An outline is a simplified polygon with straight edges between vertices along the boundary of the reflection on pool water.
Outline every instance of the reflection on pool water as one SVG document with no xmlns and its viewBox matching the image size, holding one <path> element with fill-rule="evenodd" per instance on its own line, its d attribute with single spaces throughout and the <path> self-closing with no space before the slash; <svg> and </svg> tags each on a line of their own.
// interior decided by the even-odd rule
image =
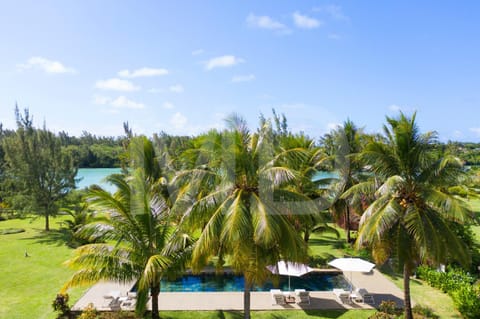
<svg viewBox="0 0 480 319">
<path fill-rule="evenodd" d="M 174 281 L 161 280 L 161 292 L 202 292 L 243 291 L 244 287 L 244 279 L 242 275 L 226 274 L 219 275 L 211 274 L 201 274 L 197 275 L 185 275 Z M 290 277 L 290 284 L 291 290 L 298 289 L 304 289 L 308 291 L 330 291 L 336 288 L 341 288 L 348 289 L 349 285 L 342 274 L 334 273 L 311 272 L 301 277 Z M 268 282 L 261 287 L 254 287 L 252 291 L 268 291 L 274 287 L 282 290 L 288 291 L 288 276 L 280 276 L 279 287 L 275 287 L 272 283 Z"/>
</svg>

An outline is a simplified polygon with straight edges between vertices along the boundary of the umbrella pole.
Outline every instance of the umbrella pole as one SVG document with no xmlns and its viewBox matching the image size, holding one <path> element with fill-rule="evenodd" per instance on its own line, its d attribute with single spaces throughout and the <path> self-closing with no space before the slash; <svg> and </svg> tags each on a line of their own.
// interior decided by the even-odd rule
<svg viewBox="0 0 480 319">
<path fill-rule="evenodd" d="M 288 281 L 289 293 L 291 289 L 290 288 L 290 274 L 288 277 Z"/>
</svg>

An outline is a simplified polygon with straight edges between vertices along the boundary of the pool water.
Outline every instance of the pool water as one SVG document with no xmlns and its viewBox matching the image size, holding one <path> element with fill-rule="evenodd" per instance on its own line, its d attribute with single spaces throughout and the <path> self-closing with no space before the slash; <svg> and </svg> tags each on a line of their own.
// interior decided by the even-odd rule
<svg viewBox="0 0 480 319">
<path fill-rule="evenodd" d="M 219 275 L 211 274 L 202 274 L 198 275 L 185 275 L 173 281 L 161 280 L 161 292 L 216 292 L 229 291 L 227 292 L 243 291 L 244 287 L 244 279 L 242 275 L 226 274 Z M 290 289 L 304 289 L 308 291 L 330 291 L 336 288 L 340 288 L 349 289 L 349 284 L 342 274 L 313 272 L 300 277 L 290 277 Z M 272 282 L 268 282 L 261 287 L 254 287 L 252 291 L 269 291 L 270 289 L 277 288 L 288 292 L 288 276 L 280 276 L 279 286 L 275 287 Z"/>
</svg>

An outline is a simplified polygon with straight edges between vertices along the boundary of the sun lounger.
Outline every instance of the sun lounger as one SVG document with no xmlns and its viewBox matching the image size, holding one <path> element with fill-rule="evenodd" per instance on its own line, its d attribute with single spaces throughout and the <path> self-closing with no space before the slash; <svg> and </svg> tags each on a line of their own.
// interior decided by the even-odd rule
<svg viewBox="0 0 480 319">
<path fill-rule="evenodd" d="M 310 299 L 309 292 L 304 289 L 295 289 L 295 294 L 298 298 L 298 299 L 297 303 L 302 304 L 307 303 L 305 304 L 310 304 Z"/>
<path fill-rule="evenodd" d="M 342 289 L 335 288 L 334 290 L 333 288 L 333 292 L 336 296 L 339 301 L 345 304 L 350 304 L 351 302 L 350 296 L 350 292 Z"/>
<path fill-rule="evenodd" d="M 355 295 L 358 296 L 355 300 L 358 301 L 365 303 L 372 304 L 376 303 L 375 302 L 372 294 L 369 293 L 366 289 L 362 288 L 357 288 L 355 291 Z"/>
<path fill-rule="evenodd" d="M 271 289 L 270 292 L 272 296 L 272 304 L 275 305 L 285 305 L 286 303 L 285 297 L 281 290 L 279 289 Z"/>
</svg>

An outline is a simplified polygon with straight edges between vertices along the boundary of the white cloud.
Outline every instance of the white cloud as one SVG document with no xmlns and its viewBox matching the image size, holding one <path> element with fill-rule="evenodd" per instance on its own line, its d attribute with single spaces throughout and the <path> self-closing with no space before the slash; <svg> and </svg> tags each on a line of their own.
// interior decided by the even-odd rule
<svg viewBox="0 0 480 319">
<path fill-rule="evenodd" d="M 167 101 L 163 103 L 162 106 L 163 108 L 168 109 L 173 109 L 175 107 L 171 102 Z"/>
<path fill-rule="evenodd" d="M 342 9 L 343 8 L 337 5 L 324 5 L 326 6 L 316 7 L 312 10 L 318 12 L 323 12 L 325 13 L 333 19 L 336 20 L 341 20 L 348 21 L 349 17 L 344 14 Z"/>
<path fill-rule="evenodd" d="M 95 87 L 99 89 L 107 90 L 124 91 L 129 92 L 133 91 L 137 91 L 141 88 L 138 86 L 136 86 L 131 82 L 127 80 L 124 80 L 116 78 L 110 78 L 112 79 L 104 80 L 100 80 L 96 82 Z"/>
<path fill-rule="evenodd" d="M 146 106 L 144 104 L 131 100 L 124 96 L 120 96 L 115 99 L 110 98 L 105 96 L 95 95 L 93 99 L 93 103 L 95 104 L 102 105 L 109 105 L 115 108 L 116 109 L 124 108 L 131 109 L 142 109 Z M 111 111 L 115 112 L 117 111 L 113 110 Z"/>
<path fill-rule="evenodd" d="M 110 104 L 111 105 L 114 107 L 118 108 L 137 109 L 142 109 L 145 107 L 144 104 L 133 101 L 124 96 L 119 96 L 119 97 L 111 101 Z"/>
<path fill-rule="evenodd" d="M 232 78 L 232 82 L 246 82 L 251 81 L 255 79 L 255 75 L 254 74 L 251 74 L 247 75 L 239 75 L 235 76 Z"/>
<path fill-rule="evenodd" d="M 70 74 L 76 73 L 75 69 L 68 67 L 64 66 L 61 62 L 57 61 L 50 60 L 42 57 L 33 57 L 29 58 L 26 64 L 18 64 L 16 69 L 23 70 L 34 68 L 37 68 L 42 70 L 47 73 L 61 74 L 62 73 L 72 73 Z"/>
<path fill-rule="evenodd" d="M 295 25 L 300 28 L 307 29 L 312 29 L 317 28 L 323 24 L 324 23 L 316 19 L 303 15 L 298 12 L 294 12 L 292 15 Z"/>
<path fill-rule="evenodd" d="M 198 49 L 193 51 L 190 53 L 194 56 L 199 55 L 204 53 L 204 50 L 202 49 Z"/>
<path fill-rule="evenodd" d="M 477 127 L 473 128 L 468 129 L 475 134 L 480 137 L 480 127 Z"/>
<path fill-rule="evenodd" d="M 160 76 L 169 74 L 169 71 L 165 69 L 161 68 L 152 68 L 145 67 L 131 71 L 127 69 L 118 72 L 118 75 L 122 77 L 129 78 L 145 77 Z"/>
<path fill-rule="evenodd" d="M 289 31 L 288 27 L 287 27 L 283 24 L 275 20 L 268 16 L 258 16 L 251 13 L 246 18 L 247 25 L 251 27 L 258 28 L 273 30 L 288 33 Z"/>
<path fill-rule="evenodd" d="M 176 93 L 180 93 L 184 92 L 184 87 L 182 85 L 178 84 L 174 85 L 173 85 L 169 87 L 169 91 L 172 92 Z"/>
<path fill-rule="evenodd" d="M 176 130 L 184 128 L 188 120 L 182 113 L 178 112 L 177 111 L 170 119 L 170 123 Z"/>
<path fill-rule="evenodd" d="M 223 55 L 225 56 L 221 56 L 213 58 L 207 61 L 205 65 L 206 70 L 211 70 L 215 68 L 222 67 L 229 67 L 234 66 L 240 63 L 243 63 L 244 61 L 243 59 L 236 57 L 232 55 Z"/>
</svg>

